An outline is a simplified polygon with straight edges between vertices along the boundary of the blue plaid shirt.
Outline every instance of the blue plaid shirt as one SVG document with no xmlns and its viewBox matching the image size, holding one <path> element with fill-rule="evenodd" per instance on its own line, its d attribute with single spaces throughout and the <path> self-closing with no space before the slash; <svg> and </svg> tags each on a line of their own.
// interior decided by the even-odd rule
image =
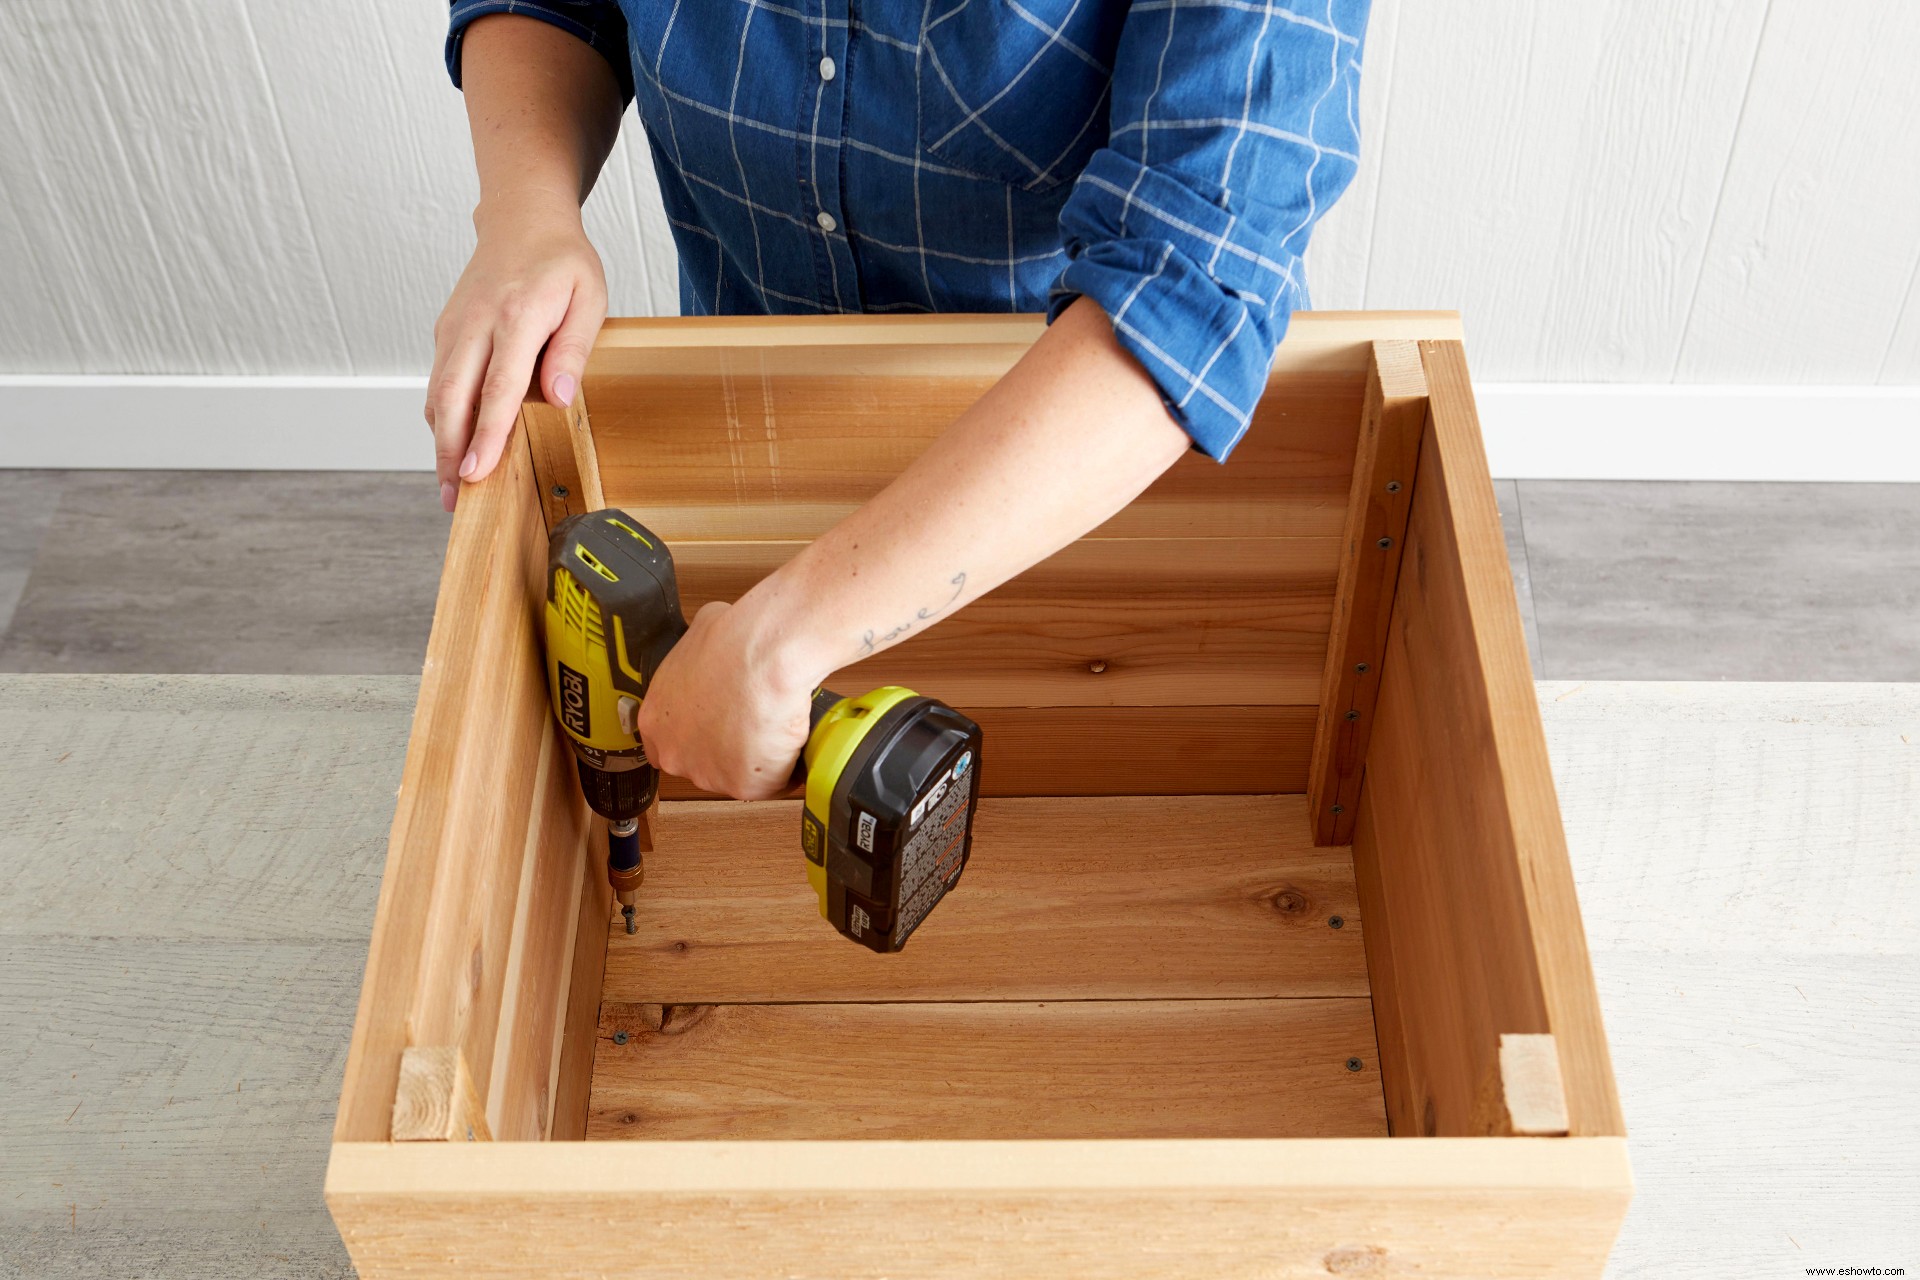
<svg viewBox="0 0 1920 1280">
<path fill-rule="evenodd" d="M 462 30 L 478 16 L 509 11 L 547 20 L 605 54 L 644 123 L 680 260 L 684 314 L 1060 310 L 1082 294 L 1098 302 L 1200 450 L 1223 460 L 1244 432 L 1291 312 L 1308 306 L 1301 261 L 1312 227 L 1356 172 L 1359 63 L 1369 0 L 927 0 L 454 0 L 446 60 L 457 85 Z"/>
</svg>

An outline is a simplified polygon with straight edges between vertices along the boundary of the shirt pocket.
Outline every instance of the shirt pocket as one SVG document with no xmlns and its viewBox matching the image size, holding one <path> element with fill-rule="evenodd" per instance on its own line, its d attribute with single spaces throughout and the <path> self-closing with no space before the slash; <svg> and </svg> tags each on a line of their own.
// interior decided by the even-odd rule
<svg viewBox="0 0 1920 1280">
<path fill-rule="evenodd" d="M 1107 138 L 1111 72 L 1123 14 L 1096 0 L 1021 0 L 964 0 L 960 8 L 936 16 L 923 33 L 918 89 L 921 145 L 933 158 L 971 175 L 1031 190 L 1044 190 L 1074 178 Z"/>
</svg>

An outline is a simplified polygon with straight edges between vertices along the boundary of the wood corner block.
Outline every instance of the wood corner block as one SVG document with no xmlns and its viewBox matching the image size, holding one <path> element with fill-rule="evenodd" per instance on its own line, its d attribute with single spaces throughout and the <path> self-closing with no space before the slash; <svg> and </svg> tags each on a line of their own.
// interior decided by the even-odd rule
<svg viewBox="0 0 1920 1280">
<path fill-rule="evenodd" d="M 462 1050 L 457 1046 L 408 1047 L 403 1051 L 392 1117 L 391 1136 L 392 1141 L 492 1141 L 485 1110 Z"/>
<path fill-rule="evenodd" d="M 1569 1131 L 1568 1111 L 1557 1045 L 1553 1034 L 1501 1034 L 1496 1056 L 1483 1079 L 1474 1114 L 1474 1131 L 1491 1136 L 1565 1136 Z"/>
</svg>

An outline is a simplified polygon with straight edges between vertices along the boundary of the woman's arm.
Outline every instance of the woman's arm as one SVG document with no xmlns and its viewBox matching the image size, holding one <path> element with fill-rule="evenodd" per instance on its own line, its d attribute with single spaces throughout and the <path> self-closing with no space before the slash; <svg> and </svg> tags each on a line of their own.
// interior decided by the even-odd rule
<svg viewBox="0 0 1920 1280">
<path fill-rule="evenodd" d="M 616 139 L 623 107 L 620 85 L 605 58 L 580 39 L 536 19 L 500 13 L 475 20 L 464 33 L 460 66 L 482 196 L 473 216 L 479 241 L 435 326 L 435 354 L 425 415 L 434 433 L 443 507 L 453 510 L 459 478 L 478 482 L 496 466 L 544 345 L 539 381 L 546 400 L 558 406 L 572 402 L 607 305 L 603 268 L 582 227 L 580 209 Z"/>
<path fill-rule="evenodd" d="M 1191 439 L 1170 417 L 1155 383 L 1119 344 L 1101 308 L 1084 298 L 1071 305 L 1016 366 L 886 489 L 733 604 L 705 606 L 662 666 L 638 718 L 649 753 L 657 763 L 707 789 L 750 799 L 778 794 L 807 735 L 809 695 L 832 671 L 905 640 L 1058 550 L 1118 512 L 1187 451 Z"/>
</svg>

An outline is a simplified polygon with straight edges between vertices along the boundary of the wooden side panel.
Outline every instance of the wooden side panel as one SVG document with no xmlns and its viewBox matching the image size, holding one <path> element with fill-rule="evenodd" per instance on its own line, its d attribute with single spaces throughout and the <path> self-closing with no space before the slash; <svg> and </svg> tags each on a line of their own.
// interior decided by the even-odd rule
<svg viewBox="0 0 1920 1280">
<path fill-rule="evenodd" d="M 1316 710 L 1312 705 L 1148 707 L 1003 707 L 966 705 L 990 744 L 990 766 L 980 778 L 983 796 L 1198 795 L 1251 795 L 1305 791 Z M 662 795 L 667 800 L 720 799 L 671 776 L 663 780 Z"/>
<path fill-rule="evenodd" d="M 1398 578 L 1427 408 L 1427 390 L 1418 347 L 1412 342 L 1375 343 L 1347 512 L 1347 524 L 1318 701 L 1318 719 L 1309 786 L 1313 831 L 1319 844 L 1350 844 L 1363 766 L 1372 723 L 1395 586 Z"/>
<path fill-rule="evenodd" d="M 587 1138 L 696 1140 L 1150 1138 L 1366 1137 L 1387 1134 L 1365 997 L 1309 1000 L 1074 1000 L 1044 1004 L 997 1001 L 923 1004 L 604 1005 Z"/>
<path fill-rule="evenodd" d="M 549 1139 L 564 1142 L 584 1140 L 610 936 L 615 899 L 600 854 L 590 857 L 580 886 L 573 953 L 560 1048 L 554 1067 L 552 1120 Z M 606 848 L 606 820 L 593 817 L 590 824 L 589 849 L 597 851 Z M 647 902 L 650 894 L 642 893 L 640 902 Z"/>
<path fill-rule="evenodd" d="M 1524 1139 L 1015 1142 L 803 1142 L 335 1145 L 326 1196 L 362 1280 L 425 1275 L 578 1279 L 618 1274 L 645 1280 L 827 1275 L 856 1280 L 969 1280 L 982 1276 L 1106 1276 L 1161 1280 L 1267 1280 L 1279 1276 L 1417 1276 L 1440 1280 L 1599 1278 L 1632 1189 L 1620 1139 Z"/>
<path fill-rule="evenodd" d="M 1339 552 L 1333 538 L 1177 539 L 1088 539 L 1074 543 L 922 634 L 833 676 L 834 687 L 854 690 L 892 683 L 927 691 L 965 708 L 1039 706 L 1312 705 L 1318 697 Z M 711 600 L 732 601 L 805 548 L 802 542 L 694 542 L 673 546 L 683 608 L 689 616 Z"/>
<path fill-rule="evenodd" d="M 1043 330 L 1038 317 L 846 317 L 769 321 L 727 318 L 610 322 L 594 352 L 587 378 L 608 503 L 631 509 L 667 539 L 810 539 L 879 490 L 1012 365 Z M 1458 319 L 1447 314 L 1301 314 L 1295 316 L 1255 422 L 1227 468 L 1189 456 L 1098 532 L 1098 536 L 1340 536 L 1369 347 L 1379 337 L 1457 337 Z"/>
<path fill-rule="evenodd" d="M 850 945 L 819 917 L 797 846 L 798 802 L 671 804 L 663 809 L 663 852 L 651 861 L 632 936 L 612 925 L 603 995 L 609 1002 L 686 1004 L 779 1001 L 1115 1000 L 1148 998 L 1365 997 L 1368 991 L 1361 925 L 1347 850 L 1313 847 L 1305 827 L 1303 797 L 1285 796 L 984 800 L 977 814 L 974 858 L 961 882 L 900 954 L 878 955 Z"/>
<path fill-rule="evenodd" d="M 466 487 L 454 521 L 410 739 L 336 1128 L 340 1140 L 382 1140 L 389 1131 L 402 1051 L 410 1046 L 459 1048 L 477 1084 L 496 1080 L 496 1047 L 517 1053 L 518 1032 L 501 1035 L 503 1012 L 513 1028 L 537 1029 L 548 1016 L 536 1008 L 572 955 L 565 914 L 546 893 L 550 876 L 572 885 L 582 802 L 568 792 L 535 787 L 554 736 L 538 651 L 536 604 L 544 560 L 545 531 L 527 450 L 514 448 L 486 483 Z M 541 1103 L 505 1096 L 487 1101 L 503 1119 L 539 1112 Z M 498 1078 L 534 1091 L 540 1072 L 508 1070 Z M 521 891 L 530 856 L 536 860 L 529 888 L 537 893 L 523 913 Z"/>
<path fill-rule="evenodd" d="M 487 1091 L 489 1122 L 500 1140 L 533 1140 L 547 1137 L 554 1109 L 554 1078 L 560 1054 L 583 880 L 600 872 L 586 852 L 589 814 L 575 781 L 572 754 L 558 734 L 546 736 L 534 781 L 535 802 L 528 826 L 494 1054 L 492 1079 Z"/>
<path fill-rule="evenodd" d="M 1474 1132 L 1475 1102 L 1505 1033 L 1551 1034 L 1558 1047 L 1571 1134 L 1614 1135 L 1624 1133 L 1511 581 L 1461 348 L 1456 342 L 1423 344 L 1431 407 L 1397 590 L 1353 848 L 1374 983 L 1390 1119 L 1396 1134 L 1459 1135 Z"/>
</svg>

